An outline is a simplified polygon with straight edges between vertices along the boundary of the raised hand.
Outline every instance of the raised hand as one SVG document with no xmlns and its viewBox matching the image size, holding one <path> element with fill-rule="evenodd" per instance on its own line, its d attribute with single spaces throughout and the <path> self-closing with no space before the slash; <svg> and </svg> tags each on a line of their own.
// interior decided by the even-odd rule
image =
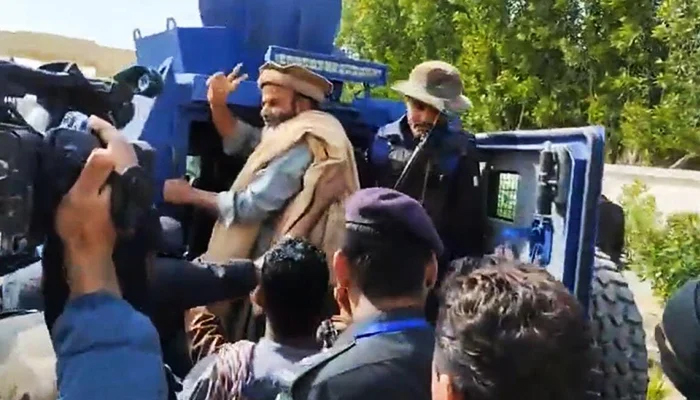
<svg viewBox="0 0 700 400">
<path fill-rule="evenodd" d="M 98 149 L 93 151 L 75 184 L 63 198 L 57 210 L 55 224 L 56 230 L 64 245 L 64 262 L 72 297 L 106 289 L 116 295 L 120 294 L 112 260 L 112 255 L 116 239 L 116 232 L 110 213 L 111 188 L 105 182 L 117 163 L 117 158 L 111 149 Z"/>
<path fill-rule="evenodd" d="M 246 74 L 239 75 L 242 67 L 241 62 L 235 66 L 230 74 L 226 77 L 222 72 L 218 72 L 208 78 L 207 83 L 208 88 L 207 97 L 210 104 L 218 106 L 225 105 L 228 95 L 236 90 L 242 81 L 246 80 L 249 76 Z"/>
</svg>

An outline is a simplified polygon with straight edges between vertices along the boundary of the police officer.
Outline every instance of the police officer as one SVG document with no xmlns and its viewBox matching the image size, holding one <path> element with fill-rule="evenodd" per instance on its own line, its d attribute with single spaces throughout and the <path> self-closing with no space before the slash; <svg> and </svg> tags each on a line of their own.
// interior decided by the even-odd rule
<svg viewBox="0 0 700 400">
<path fill-rule="evenodd" d="M 327 351 L 302 361 L 299 371 L 279 371 L 279 377 L 293 376 L 281 398 L 306 399 L 363 399 L 430 399 L 431 360 L 434 343 L 433 329 L 424 317 L 424 303 L 437 278 L 437 258 L 443 250 L 443 245 L 432 222 L 420 203 L 408 196 L 388 188 L 370 188 L 357 191 L 346 203 L 346 232 L 343 245 L 334 257 L 333 264 L 336 280 L 336 291 L 346 291 L 353 322 L 338 338 L 334 345 Z"/>
<path fill-rule="evenodd" d="M 432 219 L 446 247 L 446 251 L 440 262 L 440 271 L 442 276 L 448 262 L 461 257 L 483 255 L 485 242 L 485 208 L 480 182 L 480 171 L 474 136 L 462 130 L 459 125 L 459 115 L 471 108 L 471 101 L 462 94 L 463 85 L 458 70 L 453 66 L 443 61 L 427 61 L 415 67 L 406 81 L 397 82 L 392 88 L 404 95 L 407 113 L 398 120 L 379 129 L 368 152 L 368 160 L 372 168 L 374 185 L 395 188 L 421 202 Z M 437 308 L 435 300 L 431 297 L 430 319 L 434 319 Z M 411 168 L 406 167 L 412 157 Z M 404 179 L 396 185 L 403 173 Z"/>
</svg>

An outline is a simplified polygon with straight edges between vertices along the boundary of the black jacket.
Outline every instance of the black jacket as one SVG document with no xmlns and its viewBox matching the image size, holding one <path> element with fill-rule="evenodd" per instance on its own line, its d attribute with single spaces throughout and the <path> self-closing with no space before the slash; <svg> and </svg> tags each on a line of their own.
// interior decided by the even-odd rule
<svg viewBox="0 0 700 400">
<path fill-rule="evenodd" d="M 485 249 L 485 234 L 486 218 L 484 193 L 481 182 L 479 160 L 474 135 L 448 126 L 438 126 L 432 134 L 422 153 L 416 157 L 413 166 L 401 186 L 396 189 L 422 202 L 426 210 L 431 217 L 446 247 L 445 262 L 467 256 L 482 256 Z M 405 115 L 400 120 L 380 128 L 367 155 L 373 171 L 372 186 L 393 187 L 419 142 L 412 136 Z"/>
<path fill-rule="evenodd" d="M 356 338 L 357 333 L 373 323 L 380 322 L 423 319 L 423 311 L 414 309 L 402 309 L 379 315 L 373 319 L 354 323 L 338 339 L 334 346 L 328 351 L 303 361 L 301 371 L 293 382 L 289 393 L 294 400 L 332 400 L 336 399 L 353 400 L 430 399 L 431 368 L 434 345 L 434 332 L 431 326 L 411 328 L 402 331 L 381 333 L 366 337 Z"/>
</svg>

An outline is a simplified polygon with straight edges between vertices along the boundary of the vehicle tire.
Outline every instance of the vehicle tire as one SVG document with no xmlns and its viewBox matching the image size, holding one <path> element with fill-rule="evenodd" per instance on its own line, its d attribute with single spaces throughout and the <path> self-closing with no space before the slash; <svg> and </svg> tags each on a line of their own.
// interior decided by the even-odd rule
<svg viewBox="0 0 700 400">
<path fill-rule="evenodd" d="M 589 314 L 594 342 L 599 358 L 594 374 L 595 385 L 599 394 L 598 398 L 604 400 L 645 400 L 648 383 L 648 359 L 642 317 L 635 303 L 633 294 L 618 267 L 607 255 L 597 252 L 594 264 L 589 305 Z"/>
</svg>

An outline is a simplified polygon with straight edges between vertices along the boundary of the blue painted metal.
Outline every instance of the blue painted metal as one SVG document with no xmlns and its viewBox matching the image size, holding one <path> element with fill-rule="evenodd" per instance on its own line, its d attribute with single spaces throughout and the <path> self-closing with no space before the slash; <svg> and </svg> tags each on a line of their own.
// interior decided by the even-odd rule
<svg viewBox="0 0 700 400">
<path fill-rule="evenodd" d="M 270 45 L 274 45 L 323 54 L 331 54 L 334 49 L 334 41 L 340 25 L 342 6 L 342 0 L 199 0 L 200 17 L 204 26 L 223 26 L 237 29 L 236 39 L 243 40 L 247 48 L 256 47 L 264 51 Z"/>
<path fill-rule="evenodd" d="M 535 219 L 529 233 L 530 251 L 530 262 L 540 265 L 549 265 L 551 258 L 554 232 L 551 219 L 552 218 L 546 217 L 535 218 Z"/>
<path fill-rule="evenodd" d="M 588 304 L 595 252 L 595 244 L 598 215 L 598 204 L 601 192 L 603 175 L 605 134 L 603 126 L 529 131 L 485 133 L 477 135 L 477 145 L 481 150 L 494 152 L 503 151 L 542 151 L 545 147 L 545 143 L 550 141 L 552 145 L 565 145 L 572 159 L 571 179 L 566 214 L 566 232 L 553 234 L 562 234 L 565 238 L 565 251 L 563 283 L 573 292 L 583 305 Z M 526 235 L 530 227 L 523 227 L 507 233 L 514 237 Z"/>
<path fill-rule="evenodd" d="M 341 60 L 334 56 L 312 53 L 276 46 L 270 46 L 265 56 L 265 61 L 272 61 L 282 65 L 293 64 L 301 65 L 315 72 L 324 76 L 331 81 L 351 82 L 382 86 L 386 85 L 388 68 L 382 64 L 349 59 Z"/>
<path fill-rule="evenodd" d="M 163 180 L 184 175 L 188 147 L 189 127 L 193 122 L 209 120 L 206 81 L 211 74 L 219 71 L 228 72 L 238 63 L 243 63 L 243 71 L 250 76 L 227 100 L 233 111 L 242 107 L 259 108 L 261 95 L 256 83 L 258 68 L 267 58 L 282 62 L 303 61 L 336 84 L 334 100 L 323 106 L 343 121 L 359 122 L 373 130 L 400 117 L 405 111 L 403 104 L 392 101 L 358 97 L 346 105 L 338 102 L 344 82 L 357 82 L 368 86 L 385 85 L 387 80 L 387 67 L 381 64 L 350 59 L 332 45 L 339 27 L 342 0 L 199 0 L 203 28 L 178 27 L 174 19 L 167 19 L 165 31 L 145 36 L 138 29 L 134 31 L 137 64 L 158 69 L 163 78 L 165 88 L 153 105 L 140 137 L 153 145 L 159 155 L 156 167 L 156 186 L 162 187 Z M 162 194 L 155 201 L 162 203 Z"/>
</svg>

